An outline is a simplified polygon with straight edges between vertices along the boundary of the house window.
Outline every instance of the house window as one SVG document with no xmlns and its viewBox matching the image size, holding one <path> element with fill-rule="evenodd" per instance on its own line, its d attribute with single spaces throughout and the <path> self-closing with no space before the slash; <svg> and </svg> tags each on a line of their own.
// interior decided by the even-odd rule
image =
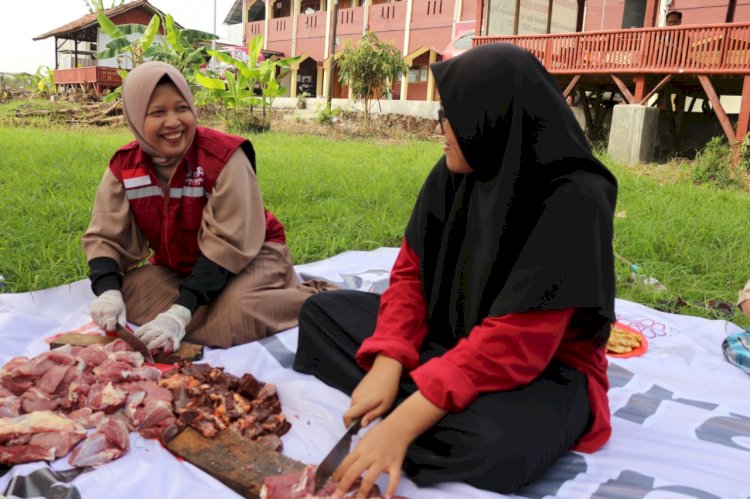
<svg viewBox="0 0 750 499">
<path fill-rule="evenodd" d="M 418 83 L 427 81 L 428 73 L 429 70 L 427 66 L 413 66 L 409 68 L 408 79 L 409 83 Z"/>
<path fill-rule="evenodd" d="M 578 0 L 524 0 L 520 3 L 515 0 L 488 0 L 486 33 L 491 36 L 575 32 L 578 15 Z M 623 0 L 627 3 L 631 1 L 646 1 L 644 0 Z"/>
</svg>

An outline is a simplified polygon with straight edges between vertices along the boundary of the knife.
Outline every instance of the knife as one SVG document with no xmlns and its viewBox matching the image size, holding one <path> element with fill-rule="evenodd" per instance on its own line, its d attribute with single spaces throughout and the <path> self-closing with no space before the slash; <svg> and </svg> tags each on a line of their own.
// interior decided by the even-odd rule
<svg viewBox="0 0 750 499">
<path fill-rule="evenodd" d="M 130 331 L 118 323 L 116 325 L 116 333 L 119 338 L 125 342 L 135 350 L 143 355 L 145 361 L 153 364 L 155 362 L 153 357 L 146 344 Z"/>
<path fill-rule="evenodd" d="M 357 417 L 352 422 L 347 429 L 345 433 L 323 460 L 317 468 L 314 476 L 315 480 L 314 493 L 316 493 L 323 488 L 345 457 L 349 454 L 351 445 L 352 437 L 357 434 L 361 427 L 361 417 Z"/>
</svg>

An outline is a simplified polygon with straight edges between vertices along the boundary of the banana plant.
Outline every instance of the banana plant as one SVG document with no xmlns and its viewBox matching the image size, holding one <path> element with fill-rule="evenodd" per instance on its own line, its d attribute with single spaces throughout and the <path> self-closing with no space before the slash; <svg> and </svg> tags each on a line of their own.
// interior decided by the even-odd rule
<svg viewBox="0 0 750 499">
<path fill-rule="evenodd" d="M 133 67 L 143 62 L 143 55 L 153 43 L 160 26 L 160 19 L 158 15 L 154 15 L 147 26 L 136 24 L 115 25 L 106 15 L 99 11 L 97 15 L 99 26 L 111 39 L 106 45 L 106 49 L 94 54 L 95 59 L 104 59 L 124 57 L 128 59 Z M 114 101 L 120 97 L 122 87 L 119 87 L 103 98 L 106 101 Z M 127 76 L 127 70 L 120 68 L 117 71 L 123 82 Z M 138 38 L 131 40 L 127 35 L 142 34 Z"/>
<path fill-rule="evenodd" d="M 35 73 L 33 79 L 35 88 L 34 89 L 35 93 L 43 97 L 52 96 L 50 95 L 56 94 L 56 86 L 54 82 L 54 71 L 45 65 L 39 65 Z"/>
<path fill-rule="evenodd" d="M 154 15 L 147 26 L 136 24 L 130 24 L 116 25 L 105 15 L 101 12 L 97 12 L 97 17 L 100 28 L 112 39 L 107 44 L 105 49 L 95 54 L 95 58 L 100 59 L 105 59 L 114 58 L 123 55 L 129 59 L 133 67 L 139 65 L 143 60 L 144 55 L 152 45 L 160 27 L 160 19 L 158 15 Z M 127 37 L 134 34 L 141 34 L 142 36 L 132 40 Z"/>
<path fill-rule="evenodd" d="M 165 43 L 156 43 L 143 53 L 144 58 L 163 61 L 175 66 L 190 80 L 197 67 L 205 63 L 209 58 L 207 46 L 198 44 L 214 40 L 219 38 L 214 34 L 197 30 L 176 28 L 172 15 L 167 14 L 164 19 Z"/>
<path fill-rule="evenodd" d="M 279 85 L 279 81 L 289 72 L 291 64 L 300 58 L 296 57 L 272 61 L 267 59 L 259 62 L 263 39 L 262 35 L 257 35 L 248 44 L 248 62 L 235 58 L 224 52 L 209 50 L 208 53 L 231 68 L 226 70 L 224 74 L 226 81 L 198 72 L 196 74 L 196 81 L 202 86 L 209 90 L 208 95 L 223 104 L 225 108 L 233 108 L 235 113 L 239 107 L 247 106 L 251 109 L 257 105 L 262 106 L 263 116 L 267 115 L 275 98 L 285 94 L 287 89 Z M 256 95 L 256 85 L 257 85 L 260 96 Z"/>
</svg>

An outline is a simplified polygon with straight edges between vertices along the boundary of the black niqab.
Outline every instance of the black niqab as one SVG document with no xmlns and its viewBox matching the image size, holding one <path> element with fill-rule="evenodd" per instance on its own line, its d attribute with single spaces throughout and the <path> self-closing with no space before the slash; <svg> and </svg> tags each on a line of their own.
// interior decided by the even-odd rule
<svg viewBox="0 0 750 499">
<path fill-rule="evenodd" d="M 448 170 L 443 156 L 431 171 L 421 191 L 405 232 L 408 244 L 419 256 L 423 290 L 428 306 L 428 325 L 436 340 L 452 345 L 487 317 L 528 311 L 577 308 L 573 319 L 581 328 L 584 336 L 602 344 L 607 340 L 614 313 L 613 217 L 617 188 L 616 179 L 592 154 L 581 129 L 552 78 L 532 54 L 508 44 L 492 44 L 473 48 L 460 56 L 431 66 L 446 116 L 473 173 L 457 175 Z"/>
</svg>

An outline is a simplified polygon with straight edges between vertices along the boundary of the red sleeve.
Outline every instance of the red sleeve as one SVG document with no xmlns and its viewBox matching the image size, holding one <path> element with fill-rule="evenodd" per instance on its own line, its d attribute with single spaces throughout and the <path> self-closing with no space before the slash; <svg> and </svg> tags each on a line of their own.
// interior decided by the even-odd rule
<svg viewBox="0 0 750 499">
<path fill-rule="evenodd" d="M 529 383 L 539 375 L 550 362 L 562 340 L 574 310 L 570 309 L 528 312 L 486 318 L 453 348 L 440 357 L 434 358 L 412 371 L 411 375 L 423 395 L 437 406 L 450 412 L 456 412 L 465 409 L 481 392 L 504 391 Z"/>
<path fill-rule="evenodd" d="M 391 271 L 389 287 L 382 295 L 375 331 L 372 336 L 364 341 L 357 353 L 356 360 L 363 369 L 369 370 L 378 354 L 382 354 L 398 361 L 409 371 L 419 364 L 419 349 L 427 333 L 426 316 L 426 305 L 422 291 L 418 257 L 404 239 L 398 256 Z"/>
</svg>

